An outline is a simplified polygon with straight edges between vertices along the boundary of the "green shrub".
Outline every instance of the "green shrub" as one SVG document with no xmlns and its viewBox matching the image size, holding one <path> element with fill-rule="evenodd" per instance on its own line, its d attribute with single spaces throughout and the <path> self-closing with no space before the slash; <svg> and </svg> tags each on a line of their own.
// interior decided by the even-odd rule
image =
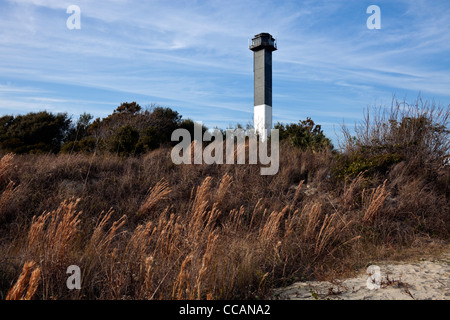
<svg viewBox="0 0 450 320">
<path fill-rule="evenodd" d="M 85 153 L 93 153 L 95 150 L 97 146 L 97 140 L 93 137 L 86 137 L 78 141 L 70 141 L 64 144 L 61 149 L 61 152 L 64 153 L 78 152 Z"/>
<path fill-rule="evenodd" d="M 0 132 L 0 148 L 6 151 L 20 154 L 25 153 L 59 153 L 61 146 L 67 135 L 70 127 L 71 121 L 65 112 L 56 115 L 45 111 L 36 113 L 29 113 L 25 115 L 13 116 L 4 116 L 0 118 L 1 129 Z"/>
<path fill-rule="evenodd" d="M 299 148 L 304 151 L 309 149 L 310 150 L 317 151 L 327 149 L 333 149 L 333 146 L 330 139 L 329 139 L 324 135 L 320 125 L 316 125 L 313 120 L 307 117 L 307 120 L 301 121 L 297 124 L 289 124 L 285 125 L 280 123 L 277 123 L 274 128 L 279 130 L 280 141 L 287 141 L 291 145 Z"/>
<path fill-rule="evenodd" d="M 169 108 L 157 107 L 153 106 L 144 110 L 135 102 L 129 103 L 125 102 L 120 105 L 112 114 L 103 119 L 97 119 L 88 127 L 86 131 L 90 136 L 95 137 L 99 140 L 98 147 L 105 151 L 109 151 L 123 155 L 128 154 L 137 154 L 156 149 L 161 146 L 171 144 L 171 133 L 178 128 L 182 117 L 175 111 Z"/>
<path fill-rule="evenodd" d="M 336 154 L 336 162 L 332 170 L 337 177 L 341 179 L 350 178 L 355 178 L 360 173 L 365 172 L 365 176 L 371 177 L 377 174 L 385 175 L 393 165 L 405 160 L 404 156 L 400 153 L 383 151 L 379 149 L 375 152 L 369 147 L 366 146 L 353 152 L 350 155 Z"/>
<path fill-rule="evenodd" d="M 111 138 L 110 145 L 110 151 L 117 154 L 122 155 L 132 155 L 136 153 L 139 140 L 139 132 L 135 128 L 130 125 L 126 125 L 118 129 L 115 133 Z"/>
</svg>

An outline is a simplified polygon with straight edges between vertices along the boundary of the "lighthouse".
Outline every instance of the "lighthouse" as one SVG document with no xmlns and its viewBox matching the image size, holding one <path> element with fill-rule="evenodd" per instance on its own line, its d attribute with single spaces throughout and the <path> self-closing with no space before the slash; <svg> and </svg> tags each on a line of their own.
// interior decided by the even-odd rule
<svg viewBox="0 0 450 320">
<path fill-rule="evenodd" d="M 260 33 L 253 38 L 249 49 L 254 52 L 254 128 L 257 134 L 259 134 L 261 139 L 265 140 L 269 137 L 272 127 L 272 52 L 277 50 L 276 40 L 268 33 Z"/>
</svg>

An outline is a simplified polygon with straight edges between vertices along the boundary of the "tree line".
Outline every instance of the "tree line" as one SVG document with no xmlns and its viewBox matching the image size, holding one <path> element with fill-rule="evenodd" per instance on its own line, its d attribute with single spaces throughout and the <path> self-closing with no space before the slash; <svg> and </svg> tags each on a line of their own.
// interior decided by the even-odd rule
<svg viewBox="0 0 450 320">
<path fill-rule="evenodd" d="M 47 111 L 33 112 L 23 115 L 7 115 L 0 117 L 0 149 L 5 152 L 12 152 L 17 154 L 68 153 L 78 153 L 109 152 L 121 155 L 138 155 L 165 146 L 173 145 L 171 137 L 173 131 L 180 128 L 188 130 L 193 137 L 194 123 L 191 119 L 183 119 L 179 113 L 168 107 L 152 106 L 148 108 L 143 108 L 135 102 L 124 102 L 105 118 L 96 118 L 88 113 L 82 113 L 76 122 L 66 113 L 60 113 L 54 114 Z M 303 149 L 310 148 L 315 149 L 332 148 L 331 142 L 323 133 L 319 125 L 315 124 L 311 119 L 297 123 L 285 125 L 279 123 L 274 127 L 280 130 L 280 139 Z M 208 130 L 204 125 L 202 131 Z"/>
</svg>

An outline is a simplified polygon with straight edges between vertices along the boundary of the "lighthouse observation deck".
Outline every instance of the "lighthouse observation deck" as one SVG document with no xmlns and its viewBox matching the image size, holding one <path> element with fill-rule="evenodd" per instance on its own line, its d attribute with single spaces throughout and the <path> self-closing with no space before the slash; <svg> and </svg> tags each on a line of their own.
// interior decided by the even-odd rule
<svg viewBox="0 0 450 320">
<path fill-rule="evenodd" d="M 277 49 L 277 43 L 276 41 L 270 34 L 266 33 L 262 33 L 257 35 L 252 39 L 251 44 L 249 44 L 249 49 L 253 51 L 258 51 L 263 49 L 267 49 L 271 51 L 276 51 Z"/>
</svg>

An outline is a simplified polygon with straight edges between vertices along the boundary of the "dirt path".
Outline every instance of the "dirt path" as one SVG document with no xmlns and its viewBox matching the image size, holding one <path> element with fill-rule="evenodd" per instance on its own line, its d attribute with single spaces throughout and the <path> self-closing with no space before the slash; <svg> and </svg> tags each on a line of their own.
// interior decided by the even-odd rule
<svg viewBox="0 0 450 320">
<path fill-rule="evenodd" d="M 379 272 L 377 275 L 377 269 L 371 268 L 372 273 L 371 278 L 368 282 L 369 275 L 366 270 L 362 270 L 360 274 L 355 278 L 343 279 L 330 282 L 298 282 L 288 287 L 275 290 L 274 295 L 274 299 L 303 300 L 325 299 L 336 300 L 430 300 L 450 300 L 450 250 L 446 250 L 439 258 L 413 262 L 389 264 L 378 264 L 379 268 Z M 380 289 L 374 289 L 370 290 L 369 287 L 377 287 L 377 283 Z"/>
</svg>

